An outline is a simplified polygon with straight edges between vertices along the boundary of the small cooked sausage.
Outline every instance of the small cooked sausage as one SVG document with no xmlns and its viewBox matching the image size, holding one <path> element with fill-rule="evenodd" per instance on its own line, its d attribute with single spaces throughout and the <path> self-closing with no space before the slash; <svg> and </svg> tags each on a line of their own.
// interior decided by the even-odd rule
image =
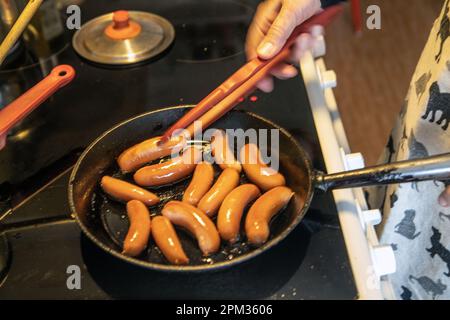
<svg viewBox="0 0 450 320">
<path fill-rule="evenodd" d="M 129 148 L 120 154 L 117 160 L 120 169 L 124 172 L 133 172 L 145 164 L 152 161 L 169 155 L 173 152 L 179 152 L 184 146 L 187 140 L 182 136 L 178 136 L 172 138 L 165 143 L 160 145 L 161 137 L 151 138 Z"/>
<path fill-rule="evenodd" d="M 282 186 L 286 184 L 284 176 L 277 171 L 268 166 L 261 161 L 260 153 L 258 147 L 254 144 L 246 144 L 241 148 L 240 155 L 241 163 L 245 173 L 249 180 L 254 183 L 264 191 L 266 191 L 278 186 Z"/>
<path fill-rule="evenodd" d="M 163 216 L 156 216 L 151 220 L 152 228 L 152 235 L 155 242 L 163 254 L 170 263 L 177 265 L 183 265 L 189 263 L 189 259 L 186 255 L 181 245 L 180 241 L 172 224 L 169 219 Z"/>
<path fill-rule="evenodd" d="M 134 179 L 137 184 L 142 186 L 151 187 L 159 186 L 169 184 L 177 181 L 190 175 L 194 170 L 197 164 L 201 159 L 202 151 L 194 147 L 190 147 L 180 156 L 174 158 L 162 163 L 144 167 L 138 170 L 134 175 Z"/>
<path fill-rule="evenodd" d="M 128 232 L 124 241 L 122 254 L 133 257 L 138 256 L 146 248 L 149 238 L 151 230 L 151 225 L 150 214 L 146 206 L 140 201 L 136 200 L 132 200 L 127 203 L 127 214 L 130 222 L 130 226 Z"/>
<path fill-rule="evenodd" d="M 207 162 L 200 162 L 195 169 L 192 180 L 184 193 L 182 201 L 190 204 L 196 206 L 201 199 L 206 193 L 210 188 L 213 182 L 214 178 L 214 170 L 213 165 Z"/>
<path fill-rule="evenodd" d="M 150 206 L 157 204 L 160 200 L 158 196 L 151 192 L 145 189 L 139 187 L 127 182 L 114 178 L 108 176 L 104 176 L 101 181 L 101 187 L 107 194 L 116 199 L 122 201 L 138 200 L 144 203 L 145 205 Z"/>
<path fill-rule="evenodd" d="M 189 204 L 178 201 L 171 201 L 166 204 L 162 210 L 162 215 L 166 217 L 174 224 L 186 229 L 196 237 L 200 249 L 204 255 L 208 255 L 217 252 L 220 246 L 220 236 L 214 224 L 208 216 L 199 209 Z"/>
<path fill-rule="evenodd" d="M 248 204 L 260 196 L 260 191 L 257 186 L 250 184 L 243 184 L 232 191 L 226 196 L 219 210 L 217 221 L 217 227 L 222 239 L 231 243 L 235 243 L 238 239 L 242 216 L 244 211 Z"/>
<path fill-rule="evenodd" d="M 262 245 L 268 240 L 270 233 L 269 224 L 274 215 L 276 214 L 288 204 L 294 193 L 287 187 L 282 186 L 280 187 L 276 187 L 263 194 L 251 207 L 247 215 L 245 223 L 245 229 L 248 241 L 252 244 L 257 245 Z"/>
<path fill-rule="evenodd" d="M 239 173 L 235 169 L 227 168 L 219 175 L 217 180 L 209 191 L 203 196 L 198 204 L 198 208 L 204 212 L 210 217 L 215 215 L 219 209 L 224 199 L 232 190 L 238 186 L 239 182 Z"/>
<path fill-rule="evenodd" d="M 242 168 L 240 163 L 236 159 L 233 152 L 230 148 L 227 134 L 222 130 L 215 130 L 212 136 L 211 147 L 212 154 L 214 157 L 216 164 L 218 164 L 223 171 L 226 168 L 232 168 L 241 173 Z"/>
</svg>

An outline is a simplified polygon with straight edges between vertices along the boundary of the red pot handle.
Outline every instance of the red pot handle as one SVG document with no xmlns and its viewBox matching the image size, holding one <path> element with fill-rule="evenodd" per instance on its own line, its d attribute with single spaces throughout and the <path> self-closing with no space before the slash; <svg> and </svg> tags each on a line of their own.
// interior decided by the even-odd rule
<svg viewBox="0 0 450 320">
<path fill-rule="evenodd" d="M 50 74 L 14 101 L 0 111 L 0 149 L 3 149 L 6 144 L 6 138 L 10 129 L 50 97 L 59 89 L 71 82 L 74 78 L 76 73 L 74 69 L 69 65 L 59 65 L 52 70 Z"/>
</svg>

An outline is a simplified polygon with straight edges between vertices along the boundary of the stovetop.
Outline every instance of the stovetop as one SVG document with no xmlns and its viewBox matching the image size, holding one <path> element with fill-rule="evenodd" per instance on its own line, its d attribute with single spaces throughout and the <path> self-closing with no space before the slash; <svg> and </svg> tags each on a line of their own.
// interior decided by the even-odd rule
<svg viewBox="0 0 450 320">
<path fill-rule="evenodd" d="M 326 194 L 317 195 L 306 218 L 292 234 L 277 247 L 247 263 L 228 270 L 213 273 L 188 275 L 150 271 L 124 263 L 100 250 L 84 236 L 70 215 L 67 198 L 67 186 L 70 170 L 82 150 L 101 133 L 115 124 L 135 115 L 163 107 L 197 102 L 245 62 L 244 47 L 246 31 L 258 1 L 248 0 L 181 0 L 161 1 L 129 0 L 88 0 L 81 3 L 82 21 L 86 22 L 92 18 L 119 9 L 148 11 L 163 16 L 174 25 L 177 37 L 169 50 L 146 64 L 127 68 L 107 68 L 89 63 L 79 58 L 70 45 L 71 31 L 66 31 L 64 38 L 67 42 L 54 56 L 43 63 L 16 70 L 0 71 L 0 106 L 4 105 L 18 94 L 30 87 L 43 76 L 42 69 L 50 70 L 49 66 L 63 63 L 72 65 L 77 71 L 76 79 L 22 121 L 10 134 L 6 148 L 0 152 L 0 298 L 60 298 L 64 299 L 109 298 L 200 298 L 311 299 L 315 298 L 348 299 L 355 297 L 355 289 L 332 197 Z M 318 168 L 324 167 L 303 81 L 299 78 L 277 83 L 276 90 L 270 94 L 256 93 L 256 101 L 246 100 L 239 105 L 240 109 L 250 110 L 270 119 L 293 133 L 309 152 Z M 72 265 L 81 267 L 81 290 L 67 289 L 67 268 Z"/>
</svg>

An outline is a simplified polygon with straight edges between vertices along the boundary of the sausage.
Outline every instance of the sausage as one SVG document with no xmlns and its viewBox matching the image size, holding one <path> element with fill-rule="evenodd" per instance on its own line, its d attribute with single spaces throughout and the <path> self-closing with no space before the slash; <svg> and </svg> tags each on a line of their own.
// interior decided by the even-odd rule
<svg viewBox="0 0 450 320">
<path fill-rule="evenodd" d="M 247 238 L 250 243 L 256 245 L 261 245 L 267 241 L 270 235 L 269 224 L 274 215 L 276 214 L 287 205 L 294 193 L 288 187 L 280 186 L 281 187 L 276 187 L 263 194 L 251 207 L 247 215 L 245 223 L 245 229 Z"/>
<path fill-rule="evenodd" d="M 217 228 L 222 239 L 231 243 L 234 243 L 238 240 L 242 216 L 244 211 L 248 204 L 260 196 L 260 191 L 258 187 L 252 184 L 243 184 L 232 191 L 226 196 L 219 210 L 217 221 Z"/>
<path fill-rule="evenodd" d="M 170 155 L 171 153 L 180 151 L 186 145 L 186 139 L 182 136 L 177 136 L 160 145 L 161 137 L 151 138 L 129 148 L 120 154 L 117 160 L 118 165 L 123 172 L 133 172 L 143 165 L 154 160 Z"/>
<path fill-rule="evenodd" d="M 181 245 L 180 241 L 172 224 L 169 219 L 163 216 L 156 216 L 151 220 L 152 228 L 152 235 L 155 242 L 163 254 L 170 263 L 177 265 L 181 265 L 189 263 L 189 259 L 186 255 Z"/>
<path fill-rule="evenodd" d="M 199 209 L 189 204 L 178 201 L 171 201 L 166 204 L 162 210 L 162 215 L 166 217 L 174 224 L 187 230 L 196 237 L 200 249 L 205 256 L 217 252 L 220 246 L 220 236 L 212 220 L 204 213 Z"/>
<path fill-rule="evenodd" d="M 147 166 L 140 169 L 134 174 L 134 180 L 139 186 L 152 187 L 170 184 L 188 176 L 193 172 L 197 164 L 201 159 L 202 152 L 194 147 L 190 147 L 180 156 L 174 158 L 162 163 Z"/>
<path fill-rule="evenodd" d="M 261 161 L 260 154 L 258 147 L 254 144 L 246 144 L 241 148 L 240 153 L 241 164 L 248 179 L 259 187 L 264 191 L 266 191 L 278 186 L 282 186 L 286 184 L 284 176 L 277 171 L 268 166 Z"/>
<path fill-rule="evenodd" d="M 127 214 L 130 222 L 130 226 L 128 232 L 124 241 L 122 254 L 133 257 L 138 256 L 146 247 L 150 236 L 151 228 L 150 214 L 146 206 L 141 201 L 137 200 L 130 200 L 126 206 L 127 210 Z"/>
<path fill-rule="evenodd" d="M 213 182 L 214 178 L 214 169 L 211 163 L 205 162 L 200 162 L 195 169 L 192 180 L 184 193 L 182 201 L 190 204 L 196 206 L 200 200 L 206 193 L 210 188 Z"/>
<path fill-rule="evenodd" d="M 219 165 L 222 170 L 226 168 L 232 168 L 241 173 L 242 168 L 240 163 L 236 159 L 232 150 L 230 149 L 227 134 L 222 130 L 215 130 L 212 136 L 211 147 L 212 154 L 215 160 L 215 163 Z"/>
<path fill-rule="evenodd" d="M 118 200 L 123 201 L 138 200 L 144 203 L 145 205 L 150 206 L 157 204 L 160 200 L 158 196 L 151 192 L 147 190 L 127 182 L 114 178 L 108 176 L 104 176 L 101 180 L 101 186 L 105 193 Z"/>
<path fill-rule="evenodd" d="M 209 191 L 203 196 L 198 204 L 198 208 L 204 212 L 210 217 L 215 215 L 219 209 L 224 199 L 232 190 L 238 186 L 239 182 L 239 173 L 235 170 L 230 168 L 226 168 L 219 176 L 217 180 Z"/>
</svg>

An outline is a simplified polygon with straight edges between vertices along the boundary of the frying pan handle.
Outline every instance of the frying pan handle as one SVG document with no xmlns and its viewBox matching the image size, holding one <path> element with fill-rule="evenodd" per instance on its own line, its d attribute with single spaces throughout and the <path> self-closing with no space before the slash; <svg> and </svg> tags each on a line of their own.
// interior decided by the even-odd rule
<svg viewBox="0 0 450 320">
<path fill-rule="evenodd" d="M 316 187 L 325 191 L 332 189 L 339 189 L 390 184 L 422 181 L 429 180 L 446 180 L 450 179 L 450 153 L 424 158 L 392 163 L 350 171 L 331 174 L 325 174 L 317 172 L 314 178 Z"/>
<path fill-rule="evenodd" d="M 59 65 L 54 68 L 49 75 L 42 80 L 10 104 L 0 111 L 0 149 L 3 149 L 6 143 L 6 138 L 9 130 L 31 112 L 45 101 L 59 89 L 73 80 L 75 76 L 75 70 L 69 65 Z"/>
</svg>

